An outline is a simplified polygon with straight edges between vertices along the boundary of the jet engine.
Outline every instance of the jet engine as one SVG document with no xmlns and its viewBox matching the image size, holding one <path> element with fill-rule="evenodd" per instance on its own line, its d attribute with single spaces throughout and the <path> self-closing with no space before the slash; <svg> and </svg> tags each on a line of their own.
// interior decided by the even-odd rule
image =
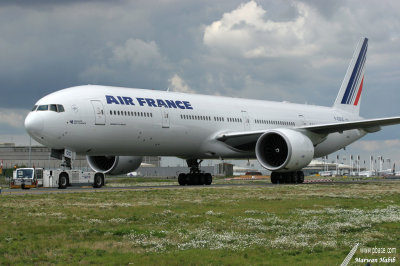
<svg viewBox="0 0 400 266">
<path fill-rule="evenodd" d="M 112 175 L 125 174 L 133 171 L 137 169 L 142 164 L 143 157 L 137 156 L 86 156 L 88 164 L 94 171 L 108 174 Z"/>
<path fill-rule="evenodd" d="M 300 132 L 289 129 L 277 129 L 273 130 L 269 130 L 260 136 L 256 144 L 256 156 L 261 165 L 268 170 L 278 172 L 288 172 L 298 170 L 308 165 L 311 161 L 314 155 L 314 148 L 313 144 L 309 138 Z"/>
</svg>

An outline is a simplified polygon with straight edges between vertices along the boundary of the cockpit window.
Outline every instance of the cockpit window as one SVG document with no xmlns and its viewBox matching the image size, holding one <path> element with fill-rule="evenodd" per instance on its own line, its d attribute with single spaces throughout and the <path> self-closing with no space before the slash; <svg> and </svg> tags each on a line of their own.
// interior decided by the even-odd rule
<svg viewBox="0 0 400 266">
<path fill-rule="evenodd" d="M 55 104 L 51 104 L 49 105 L 42 105 L 36 106 L 36 104 L 32 110 L 33 111 L 48 111 L 48 110 L 60 113 L 65 111 L 63 105 Z"/>
<path fill-rule="evenodd" d="M 51 104 L 50 107 L 50 111 L 58 112 L 57 111 L 57 105 L 53 104 Z"/>
<path fill-rule="evenodd" d="M 37 111 L 47 111 L 48 109 L 48 105 L 40 105 L 37 109 Z"/>
</svg>

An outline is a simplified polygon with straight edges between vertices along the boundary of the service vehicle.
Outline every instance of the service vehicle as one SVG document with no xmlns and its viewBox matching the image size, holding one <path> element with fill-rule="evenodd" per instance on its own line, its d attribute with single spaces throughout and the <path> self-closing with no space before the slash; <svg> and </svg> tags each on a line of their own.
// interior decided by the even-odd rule
<svg viewBox="0 0 400 266">
<path fill-rule="evenodd" d="M 92 186 L 95 188 L 99 188 L 103 186 L 105 181 L 105 177 L 104 173 L 98 172 L 87 172 L 79 170 L 74 170 L 56 169 L 54 170 L 45 170 L 43 176 L 43 187 L 50 187 L 52 188 L 57 187 L 60 189 L 64 189 L 70 186 L 80 186 L 85 185 Z"/>
<path fill-rule="evenodd" d="M 43 168 L 17 168 L 13 173 L 13 177 L 10 183 L 10 188 L 21 188 L 23 189 L 36 188 L 43 185 Z"/>
</svg>

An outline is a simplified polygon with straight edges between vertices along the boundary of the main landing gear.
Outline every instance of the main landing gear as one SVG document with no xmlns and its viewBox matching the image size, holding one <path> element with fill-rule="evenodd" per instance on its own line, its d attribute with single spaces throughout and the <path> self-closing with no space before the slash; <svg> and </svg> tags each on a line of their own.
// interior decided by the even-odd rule
<svg viewBox="0 0 400 266">
<path fill-rule="evenodd" d="M 287 173 L 273 172 L 271 174 L 271 181 L 273 184 L 292 183 L 303 183 L 304 181 L 304 175 L 303 171 L 297 171 L 293 172 L 285 172 Z"/>
<path fill-rule="evenodd" d="M 186 161 L 188 166 L 189 168 L 190 166 L 190 173 L 183 173 L 179 174 L 178 178 L 178 182 L 180 186 L 189 185 L 211 185 L 212 181 L 212 175 L 209 173 L 202 173 L 200 170 L 200 165 L 202 161 L 202 160 L 198 161 L 197 159 L 190 159 Z"/>
</svg>

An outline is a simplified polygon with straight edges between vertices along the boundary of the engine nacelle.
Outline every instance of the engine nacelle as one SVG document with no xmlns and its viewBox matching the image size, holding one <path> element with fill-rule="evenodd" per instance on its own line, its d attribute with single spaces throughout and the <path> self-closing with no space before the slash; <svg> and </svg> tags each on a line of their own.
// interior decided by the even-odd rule
<svg viewBox="0 0 400 266">
<path fill-rule="evenodd" d="M 275 130 L 269 130 L 260 136 L 256 144 L 256 156 L 260 164 L 265 168 L 271 171 L 286 172 L 298 170 L 308 165 L 311 161 L 314 155 L 314 146 L 310 139 L 302 133 L 289 129 L 277 129 Z"/>
<path fill-rule="evenodd" d="M 88 164 L 94 171 L 112 175 L 126 174 L 135 170 L 138 169 L 142 162 L 143 157 L 137 156 L 86 156 Z"/>
</svg>

